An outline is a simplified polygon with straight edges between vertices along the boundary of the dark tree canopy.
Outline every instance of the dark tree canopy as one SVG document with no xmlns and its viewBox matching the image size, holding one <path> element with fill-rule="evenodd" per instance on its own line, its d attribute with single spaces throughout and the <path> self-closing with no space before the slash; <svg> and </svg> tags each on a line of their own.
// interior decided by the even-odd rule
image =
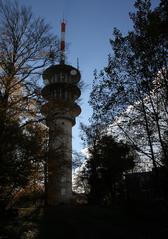
<svg viewBox="0 0 168 239">
<path fill-rule="evenodd" d="M 156 149 L 160 149 L 167 158 L 167 152 L 164 143 L 164 132 L 167 128 L 168 116 L 168 106 L 167 102 L 168 88 L 168 63 L 167 59 L 168 49 L 168 31 L 166 26 L 168 25 L 168 13 L 167 2 L 161 0 L 159 5 L 155 9 L 151 9 L 151 0 L 137 0 L 135 3 L 135 12 L 130 14 L 133 24 L 133 30 L 124 36 L 118 29 L 114 29 L 113 37 L 110 41 L 113 52 L 109 55 L 108 64 L 99 74 L 95 72 L 95 79 L 93 85 L 93 89 L 91 93 L 90 101 L 93 111 L 92 122 L 98 122 L 108 128 L 114 122 L 118 126 L 120 134 L 124 135 L 125 139 L 129 141 L 139 153 L 148 159 L 155 168 L 161 165 Z"/>
<path fill-rule="evenodd" d="M 89 190 L 87 190 L 88 194 L 88 199 L 90 203 L 110 203 L 113 198 L 114 200 L 119 190 L 119 184 L 121 190 L 121 184 L 123 183 L 124 175 L 134 168 L 136 156 L 135 152 L 131 146 L 122 142 L 118 142 L 110 135 L 103 134 L 102 132 L 97 130 L 92 125 L 89 127 L 82 127 L 85 135 L 84 137 L 87 143 L 88 151 L 88 158 L 82 172 L 80 176 L 81 180 L 88 182 L 88 186 Z"/>
<path fill-rule="evenodd" d="M 11 199 L 18 192 L 20 188 L 25 187 L 32 179 L 32 175 L 39 173 L 44 162 L 46 151 L 48 132 L 46 126 L 39 122 L 42 119 L 40 111 L 42 101 L 41 96 L 40 81 L 42 72 L 51 62 L 50 56 L 51 50 L 57 54 L 58 52 L 58 41 L 51 31 L 51 27 L 41 18 L 34 15 L 31 8 L 20 5 L 17 1 L 4 0 L 0 0 L 0 193 L 1 201 L 5 202 L 5 206 L 9 204 Z M 38 179 L 33 176 L 34 183 Z"/>
</svg>

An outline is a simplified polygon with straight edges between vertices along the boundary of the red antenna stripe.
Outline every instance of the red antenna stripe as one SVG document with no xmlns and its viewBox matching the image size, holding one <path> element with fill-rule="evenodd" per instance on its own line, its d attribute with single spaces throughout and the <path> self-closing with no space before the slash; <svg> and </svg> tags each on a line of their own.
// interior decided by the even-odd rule
<svg viewBox="0 0 168 239">
<path fill-rule="evenodd" d="M 60 46 L 61 54 L 60 63 L 63 64 L 64 64 L 65 58 L 65 33 L 66 25 L 64 21 L 64 19 L 61 23 L 61 37 Z"/>
<path fill-rule="evenodd" d="M 61 32 L 65 32 L 65 28 L 66 26 L 65 22 L 62 22 L 61 25 Z"/>
<path fill-rule="evenodd" d="M 65 42 L 63 41 L 61 41 L 61 51 L 64 51 L 65 49 Z"/>
</svg>

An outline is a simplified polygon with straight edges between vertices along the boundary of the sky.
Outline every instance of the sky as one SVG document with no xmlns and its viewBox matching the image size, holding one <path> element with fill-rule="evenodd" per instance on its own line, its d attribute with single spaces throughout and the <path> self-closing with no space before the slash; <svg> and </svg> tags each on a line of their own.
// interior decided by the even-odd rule
<svg viewBox="0 0 168 239">
<path fill-rule="evenodd" d="M 84 147 L 80 138 L 80 123 L 88 124 L 88 120 L 91 115 L 91 109 L 88 103 L 89 97 L 89 93 L 91 92 L 92 84 L 94 78 L 93 73 L 94 69 L 100 70 L 106 67 L 108 55 L 111 51 L 109 40 L 112 36 L 113 28 L 116 27 L 124 34 L 125 34 L 132 29 L 132 23 L 128 14 L 134 10 L 134 4 L 135 0 L 19 0 L 20 3 L 24 5 L 31 6 L 33 13 L 37 16 L 43 17 L 47 23 L 51 25 L 54 33 L 58 36 L 60 36 L 60 23 L 63 18 L 66 20 L 67 27 L 66 28 L 66 34 L 65 39 L 68 44 L 67 59 L 67 63 L 76 67 L 77 65 L 77 58 L 79 58 L 79 64 L 83 82 L 84 82 L 85 86 L 82 92 L 80 105 L 82 109 L 82 113 L 76 118 L 76 124 L 73 128 L 73 150 L 80 152 L 79 151 Z M 151 0 L 153 6 L 157 6 L 160 0 Z"/>
</svg>

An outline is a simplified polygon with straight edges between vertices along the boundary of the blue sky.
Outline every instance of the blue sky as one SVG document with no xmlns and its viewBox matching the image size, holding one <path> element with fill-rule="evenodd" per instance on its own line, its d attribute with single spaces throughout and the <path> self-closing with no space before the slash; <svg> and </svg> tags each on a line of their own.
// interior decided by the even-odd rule
<svg viewBox="0 0 168 239">
<path fill-rule="evenodd" d="M 53 27 L 53 31 L 56 35 L 60 36 L 60 23 L 63 16 L 66 20 L 67 24 L 66 40 L 69 45 L 69 47 L 67 55 L 69 64 L 76 66 L 77 62 L 77 58 L 79 58 L 80 68 L 82 79 L 86 86 L 82 93 L 82 100 L 81 105 L 82 111 L 81 115 L 77 119 L 77 124 L 73 128 L 73 149 L 78 151 L 83 148 L 82 143 L 79 136 L 80 132 L 79 127 L 80 122 L 87 124 L 89 116 L 91 115 L 91 110 L 88 104 L 89 95 L 93 79 L 93 73 L 94 69 L 101 70 L 106 64 L 108 55 L 111 51 L 109 40 L 112 36 L 113 27 L 119 28 L 122 33 L 127 33 L 131 29 L 132 25 L 131 21 L 129 18 L 129 12 L 135 8 L 133 7 L 135 0 L 19 0 L 20 3 L 26 5 L 31 6 L 34 13 L 38 16 L 42 17 Z M 153 7 L 159 4 L 159 0 L 152 0 Z"/>
</svg>

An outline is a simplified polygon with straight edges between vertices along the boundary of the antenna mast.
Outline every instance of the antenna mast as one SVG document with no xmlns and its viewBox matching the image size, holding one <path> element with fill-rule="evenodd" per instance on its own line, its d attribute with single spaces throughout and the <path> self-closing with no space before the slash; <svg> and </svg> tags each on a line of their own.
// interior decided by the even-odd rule
<svg viewBox="0 0 168 239">
<path fill-rule="evenodd" d="M 61 23 L 61 36 L 60 49 L 61 51 L 60 64 L 64 64 L 65 62 L 65 36 L 66 24 L 63 18 L 63 21 Z"/>
</svg>

